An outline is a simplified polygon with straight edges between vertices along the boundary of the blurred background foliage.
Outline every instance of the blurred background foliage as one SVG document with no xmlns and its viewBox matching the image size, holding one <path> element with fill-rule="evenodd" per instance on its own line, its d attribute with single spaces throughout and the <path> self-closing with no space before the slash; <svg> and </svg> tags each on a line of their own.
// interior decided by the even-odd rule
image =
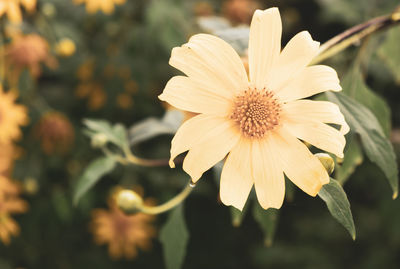
<svg viewBox="0 0 400 269">
<path fill-rule="evenodd" d="M 248 24 L 255 9 L 278 6 L 282 15 L 284 44 L 299 31 L 308 30 L 314 38 L 322 43 L 352 26 L 374 17 L 392 12 L 398 4 L 398 0 L 284 0 L 211 0 L 207 1 L 183 0 L 139 0 L 115 1 L 114 11 L 108 7 L 98 11 L 89 3 L 97 1 L 38 0 L 35 10 L 23 9 L 23 22 L 14 25 L 5 15 L 1 17 L 3 88 L 19 92 L 18 103 L 28 107 L 29 124 L 23 126 L 23 137 L 16 144 L 18 154 L 14 154 L 13 161 L 3 158 L 1 164 L 8 162 L 7 176 L 17 181 L 22 197 L 29 205 L 23 214 L 13 215 L 20 228 L 9 244 L 0 242 L 0 268 L 165 268 L 162 245 L 157 238 L 155 229 L 163 242 L 166 236 L 159 228 L 171 221 L 166 213 L 148 221 L 155 227 L 144 231 L 150 235 L 150 243 L 146 241 L 136 255 L 108 255 L 107 245 L 99 246 L 93 222 L 96 208 L 114 208 L 109 198 L 114 188 L 140 186 L 145 197 L 154 197 L 157 202 L 164 202 L 181 190 L 189 177 L 179 169 L 172 170 L 167 167 L 150 168 L 119 165 L 83 196 L 76 206 L 72 201 L 77 181 L 91 161 L 102 155 L 101 151 L 92 148 L 90 140 L 84 133 L 83 118 L 103 119 L 129 127 L 150 117 L 161 118 L 167 109 L 157 98 L 169 78 L 178 72 L 168 65 L 171 48 L 184 44 L 192 34 L 218 28 L 237 27 Z M 391 199 L 392 194 L 382 172 L 362 154 L 358 137 L 348 139 L 348 161 L 334 175 L 344 186 L 350 202 L 357 231 L 357 239 L 353 242 L 343 227 L 332 219 L 323 202 L 295 190 L 287 193 L 285 203 L 279 213 L 269 212 L 267 217 L 275 224 L 266 228 L 259 225 L 257 209 L 246 210 L 242 219 L 218 201 L 218 184 L 213 177 L 213 170 L 207 173 L 183 206 L 172 214 L 185 214 L 187 234 L 178 232 L 176 236 L 187 236 L 187 254 L 183 261 L 184 268 L 400 268 L 400 201 Z M 345 92 L 373 111 L 395 148 L 397 156 L 400 152 L 400 26 L 373 36 L 326 61 L 338 71 Z M 133 153 L 148 158 L 167 158 L 174 126 L 167 126 L 162 135 L 136 145 Z M 176 229 L 183 223 L 173 224 Z"/>
</svg>

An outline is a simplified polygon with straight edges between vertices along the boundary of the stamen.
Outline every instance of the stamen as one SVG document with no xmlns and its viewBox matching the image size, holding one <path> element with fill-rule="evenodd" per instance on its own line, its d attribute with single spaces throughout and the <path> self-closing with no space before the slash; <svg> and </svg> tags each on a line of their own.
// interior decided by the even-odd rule
<svg viewBox="0 0 400 269">
<path fill-rule="evenodd" d="M 233 111 L 230 118 L 235 121 L 238 125 L 242 134 L 247 137 L 252 138 L 261 138 L 269 131 L 274 129 L 279 123 L 281 107 L 278 101 L 274 96 L 272 92 L 265 89 L 259 90 L 255 88 L 249 88 L 235 98 Z"/>
</svg>

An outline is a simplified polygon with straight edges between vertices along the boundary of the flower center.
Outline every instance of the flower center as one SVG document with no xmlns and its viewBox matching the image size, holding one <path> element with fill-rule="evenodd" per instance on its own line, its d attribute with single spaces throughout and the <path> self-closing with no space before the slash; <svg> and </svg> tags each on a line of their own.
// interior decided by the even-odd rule
<svg viewBox="0 0 400 269">
<path fill-rule="evenodd" d="M 265 89 L 259 90 L 255 88 L 250 88 L 239 95 L 236 98 L 234 102 L 233 111 L 230 118 L 238 124 L 241 132 L 245 137 L 254 138 L 262 138 L 269 130 L 273 130 L 278 125 L 280 116 L 281 107 L 277 100 L 274 96 L 272 92 Z"/>
</svg>

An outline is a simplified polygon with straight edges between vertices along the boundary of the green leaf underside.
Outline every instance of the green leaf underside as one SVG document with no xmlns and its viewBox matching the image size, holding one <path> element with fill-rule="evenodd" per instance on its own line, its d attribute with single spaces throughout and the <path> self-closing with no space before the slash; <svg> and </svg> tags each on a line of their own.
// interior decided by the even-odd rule
<svg viewBox="0 0 400 269">
<path fill-rule="evenodd" d="M 186 248 L 188 241 L 189 237 L 189 233 L 186 226 L 184 218 L 183 209 L 183 203 L 174 209 L 173 209 L 169 216 L 167 221 L 161 229 L 159 238 L 163 246 L 163 252 L 166 265 L 166 269 L 178 269 L 182 266 L 186 253 Z"/>
<path fill-rule="evenodd" d="M 116 160 L 111 157 L 100 157 L 90 163 L 86 169 L 83 174 L 79 179 L 75 189 L 73 201 L 75 206 L 83 196 L 89 190 L 97 183 L 100 178 L 109 173 L 114 169 L 116 164 Z"/>
<path fill-rule="evenodd" d="M 389 140 L 385 137 L 381 128 L 376 118 L 369 109 L 347 96 L 339 93 L 327 92 L 326 93 L 327 98 L 332 102 L 338 104 L 348 123 L 352 131 L 360 135 L 364 151 L 370 160 L 379 166 L 384 173 L 388 180 L 393 192 L 393 198 L 396 198 L 398 193 L 398 167 L 396 161 L 396 156 L 392 145 Z"/>
<path fill-rule="evenodd" d="M 259 225 L 264 235 L 264 244 L 268 247 L 272 245 L 277 225 L 279 214 L 279 210 L 271 208 L 267 210 L 264 210 L 259 204 L 255 202 L 253 205 L 253 216 L 256 221 Z"/>
<path fill-rule="evenodd" d="M 375 115 L 384 131 L 386 137 L 389 137 L 390 132 L 391 128 L 391 116 L 390 109 L 388 105 L 384 99 L 378 95 L 368 87 L 365 83 L 360 70 L 358 66 L 350 68 L 351 69 L 342 80 L 343 92 L 347 95 L 353 98 L 368 108 Z"/>
<path fill-rule="evenodd" d="M 129 131 L 130 141 L 131 145 L 140 143 L 140 142 L 148 140 L 155 137 L 159 135 L 170 134 L 175 134 L 178 129 L 182 123 L 183 119 L 183 112 L 176 110 L 168 110 L 161 119 L 155 118 L 149 118 L 142 121 L 132 126 Z"/>
<path fill-rule="evenodd" d="M 400 32 L 400 27 L 394 27 L 387 31 L 387 35 L 386 39 L 383 43 L 379 48 L 377 52 L 379 57 L 383 60 L 396 80 L 397 84 L 400 84 L 400 52 L 399 48 Z"/>
<path fill-rule="evenodd" d="M 342 187 L 337 181 L 331 178 L 329 184 L 325 184 L 320 191 L 318 195 L 326 204 L 331 215 L 341 224 L 347 229 L 354 241 L 356 237 L 355 227 L 350 207 L 350 204 L 347 198 L 347 196 Z"/>
<path fill-rule="evenodd" d="M 128 144 L 128 140 L 127 133 L 125 127 L 121 124 L 116 124 L 113 126 L 108 122 L 104 120 L 95 120 L 85 119 L 84 124 L 88 127 L 90 131 L 86 133 L 93 135 L 91 136 L 98 134 L 102 134 L 106 136 L 110 142 L 121 148 L 125 148 Z"/>
<path fill-rule="evenodd" d="M 361 147 L 358 140 L 355 136 L 353 136 L 347 140 L 347 147 L 344 153 L 344 158 L 342 164 L 337 166 L 335 170 L 335 178 L 339 181 L 342 186 L 355 170 L 357 166 L 361 165 L 363 161 L 363 155 Z"/>
</svg>

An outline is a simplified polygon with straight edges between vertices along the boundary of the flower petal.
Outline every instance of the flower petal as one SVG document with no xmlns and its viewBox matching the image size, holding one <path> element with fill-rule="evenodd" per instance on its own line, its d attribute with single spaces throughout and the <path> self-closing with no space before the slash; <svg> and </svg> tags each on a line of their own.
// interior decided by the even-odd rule
<svg viewBox="0 0 400 269">
<path fill-rule="evenodd" d="M 278 135 L 274 136 L 270 143 L 273 150 L 278 157 L 284 172 L 291 181 L 306 193 L 312 196 L 316 196 L 323 184 L 329 183 L 329 176 L 320 161 L 308 149 L 305 145 L 292 135 L 283 127 L 276 131 Z"/>
<path fill-rule="evenodd" d="M 316 94 L 330 90 L 335 91 L 341 91 L 342 89 L 339 83 L 339 80 L 336 71 L 332 68 L 328 66 L 322 65 L 316 65 L 307 67 L 300 72 L 294 79 L 283 88 L 277 92 L 277 96 L 281 100 L 285 102 L 308 97 Z"/>
<path fill-rule="evenodd" d="M 201 142 L 202 138 L 212 137 L 214 133 L 219 131 L 218 126 L 223 126 L 226 121 L 224 118 L 201 114 L 187 120 L 187 121 L 182 124 L 176 133 L 171 143 L 171 148 L 170 153 L 171 155 L 169 163 L 171 168 L 175 167 L 173 160 L 180 154 L 188 150 L 200 142 Z"/>
<path fill-rule="evenodd" d="M 343 134 L 342 134 L 336 129 L 323 123 L 316 121 L 306 120 L 301 121 L 297 121 L 289 122 L 285 123 L 285 126 L 292 135 L 317 147 L 325 151 L 331 152 L 340 158 L 343 158 L 343 152 L 346 142 Z"/>
<path fill-rule="evenodd" d="M 231 46 L 221 39 L 212 35 L 200 34 L 192 37 L 189 41 L 181 47 L 177 47 L 172 50 L 170 61 L 170 65 L 182 71 L 201 87 L 218 93 L 230 99 L 239 91 L 248 87 L 248 81 L 246 71 L 238 55 Z"/>
<path fill-rule="evenodd" d="M 281 49 L 282 22 L 278 8 L 271 8 L 263 11 L 258 10 L 254 13 L 250 27 L 249 44 L 248 55 L 249 53 L 249 66 L 250 80 L 257 88 L 262 89 L 265 85 L 266 76 L 278 59 Z"/>
<path fill-rule="evenodd" d="M 335 104 L 331 102 L 325 101 L 302 100 L 298 100 L 292 102 L 286 103 L 282 112 L 282 117 L 287 118 L 290 120 L 307 120 L 311 119 L 325 123 L 329 123 L 339 125 L 341 126 L 340 133 L 344 135 L 348 133 L 350 129 L 343 115 L 340 111 L 339 107 Z"/>
<path fill-rule="evenodd" d="M 226 120 L 214 129 L 210 129 L 207 133 L 205 133 L 201 139 L 199 139 L 195 145 L 191 147 L 183 162 L 183 170 L 189 174 L 193 182 L 196 182 L 201 177 L 203 173 L 209 169 L 225 157 L 228 153 L 238 142 L 240 138 L 240 134 L 237 130 L 233 122 Z"/>
<path fill-rule="evenodd" d="M 198 84 L 194 82 L 189 78 L 185 76 L 175 76 L 169 80 L 163 92 L 159 97 L 159 99 L 166 102 L 179 109 L 189 111 L 196 113 L 213 114 L 221 116 L 227 115 L 230 111 L 231 107 L 230 101 L 216 92 L 214 92 L 200 88 Z"/>
<path fill-rule="evenodd" d="M 253 175 L 257 197 L 260 204 L 264 209 L 273 208 L 279 209 L 282 205 L 284 199 L 285 189 L 285 182 L 282 168 L 280 163 L 275 157 L 276 153 L 270 143 L 275 141 L 268 138 L 262 140 L 253 142 L 252 153 L 252 161 Z"/>
<path fill-rule="evenodd" d="M 317 55 L 319 47 L 319 42 L 314 41 L 311 36 L 306 30 L 295 35 L 288 43 L 280 55 L 276 64 L 268 75 L 267 78 L 267 87 L 273 91 L 277 92 L 287 83 L 299 72 L 300 72 L 310 63 L 313 58 Z"/>
<path fill-rule="evenodd" d="M 253 185 L 253 181 L 251 167 L 251 142 L 247 139 L 241 139 L 229 154 L 224 164 L 221 176 L 220 187 L 220 197 L 222 202 L 226 205 L 231 205 L 242 211 Z"/>
</svg>

